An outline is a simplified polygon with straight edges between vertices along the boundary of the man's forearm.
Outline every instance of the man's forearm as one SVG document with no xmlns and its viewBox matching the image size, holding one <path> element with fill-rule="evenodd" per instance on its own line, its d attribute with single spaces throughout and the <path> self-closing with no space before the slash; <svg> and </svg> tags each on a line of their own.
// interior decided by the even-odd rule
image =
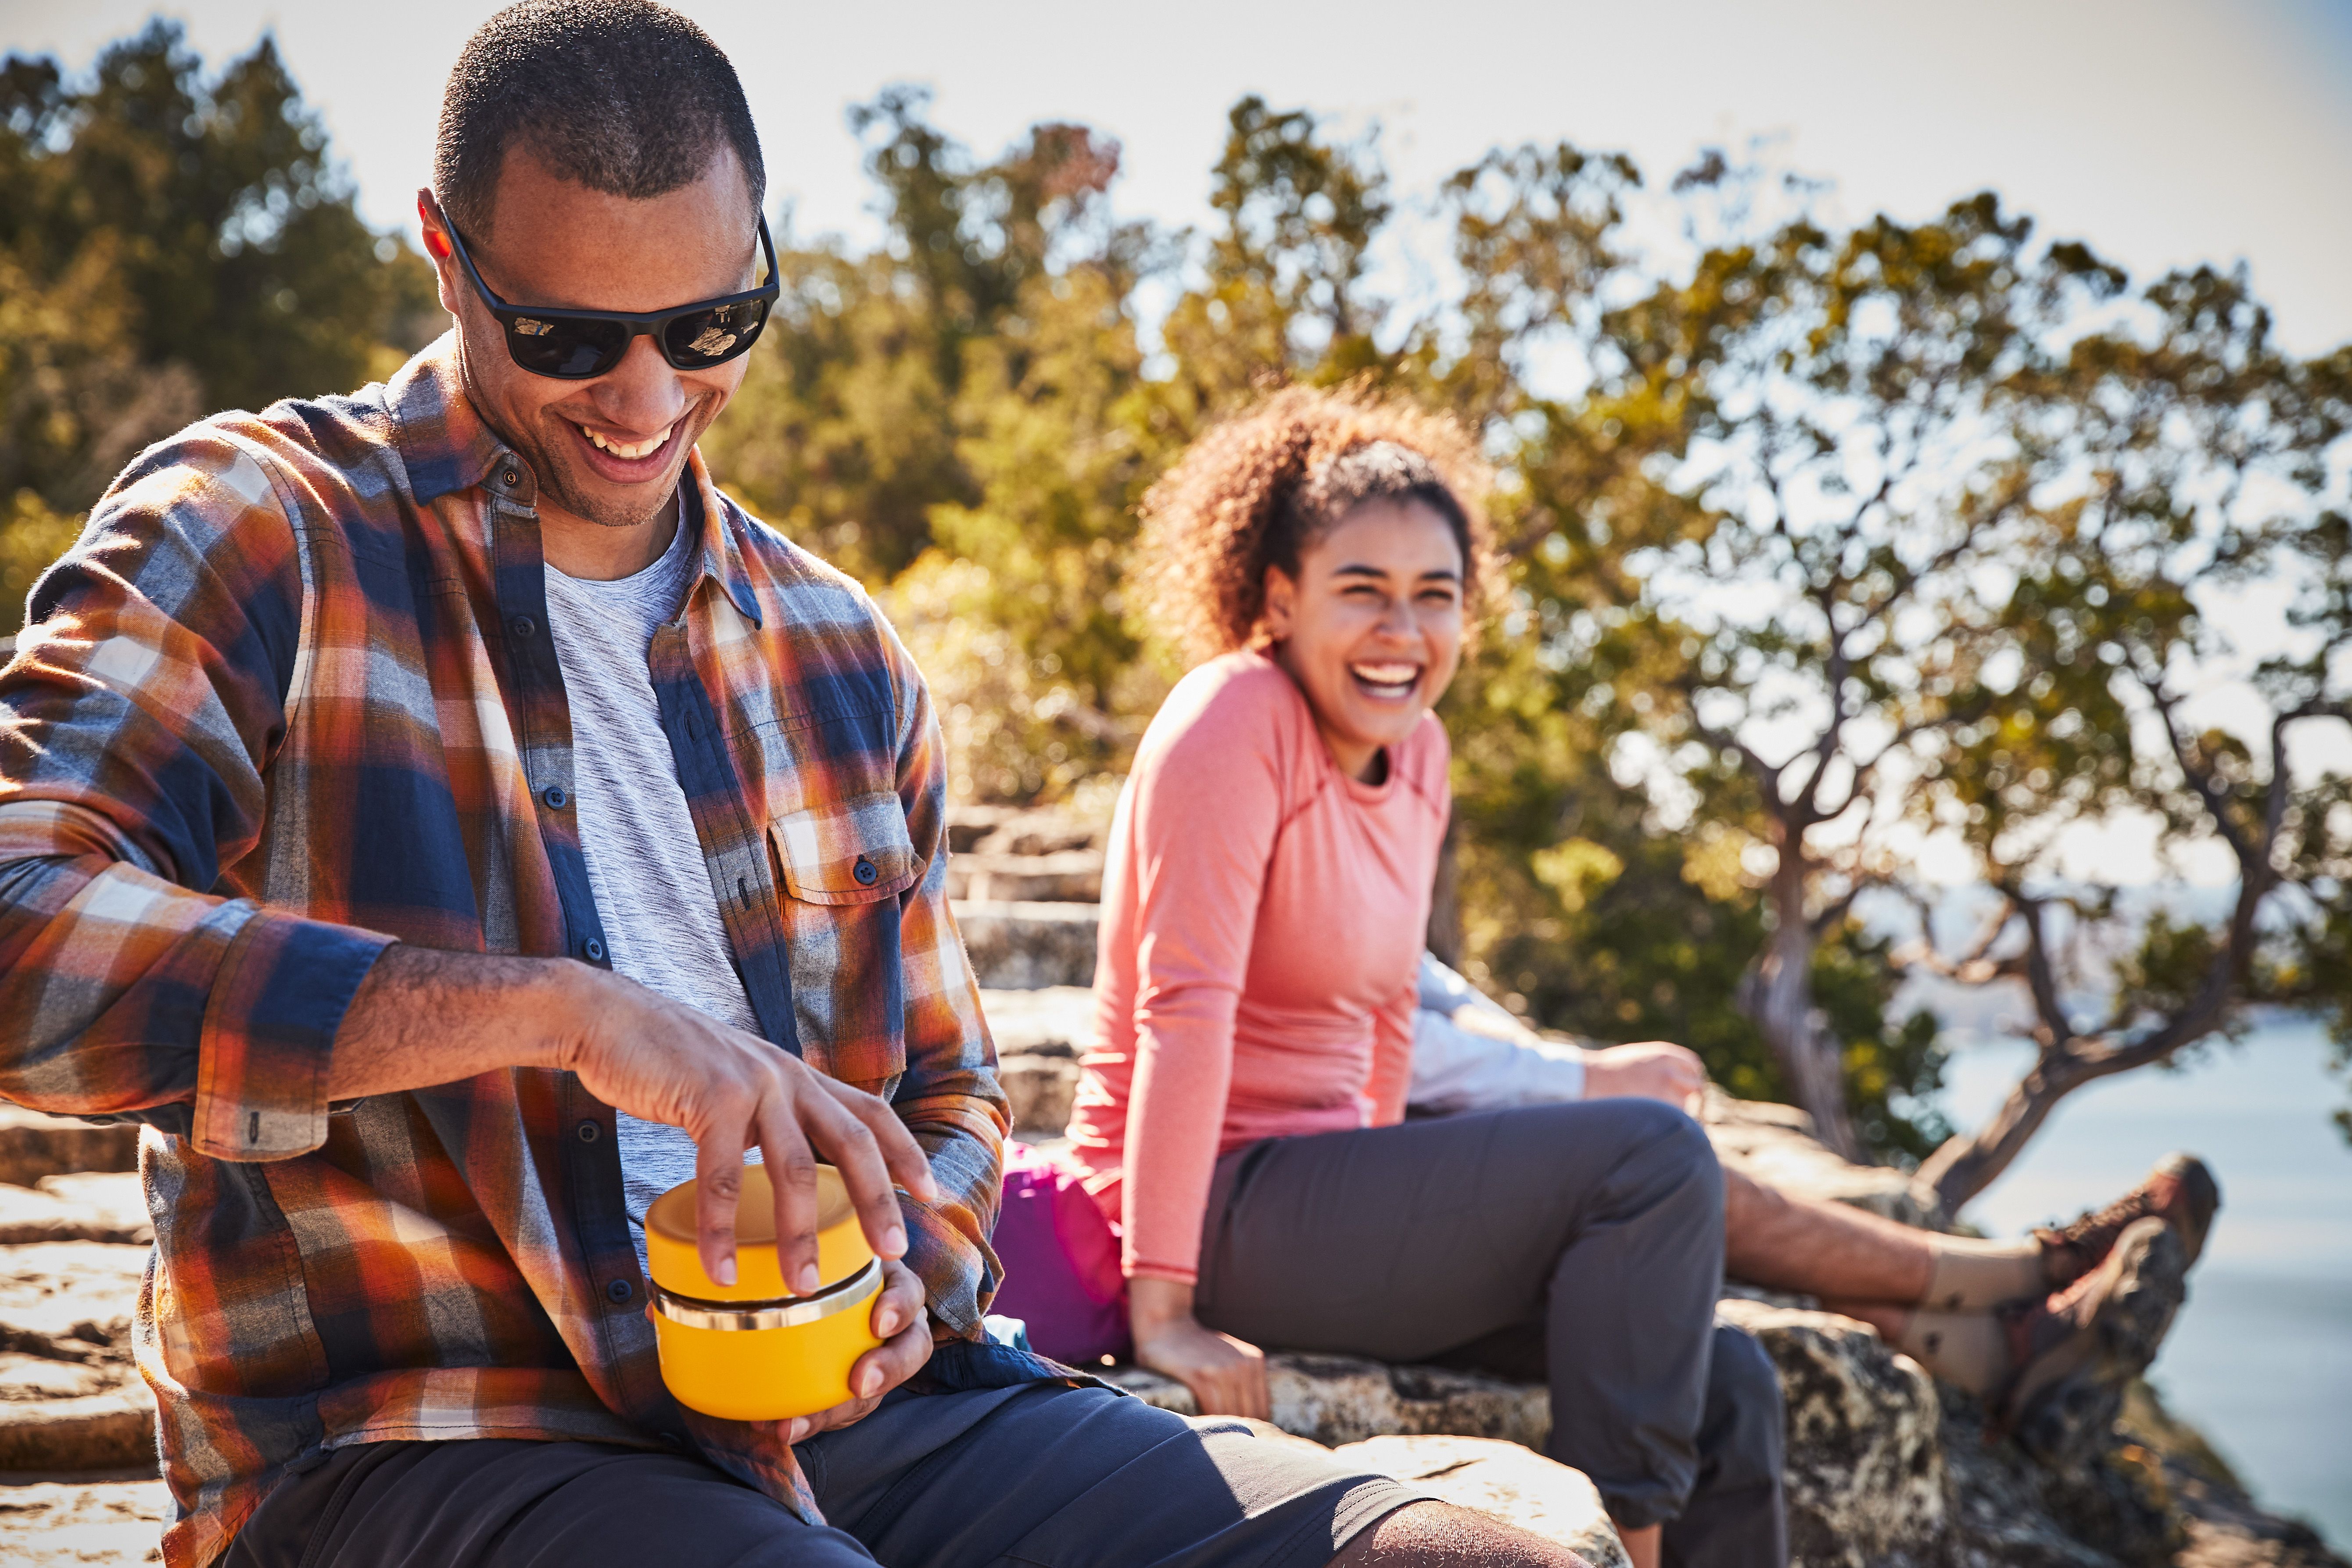
<svg viewBox="0 0 2352 1568">
<path fill-rule="evenodd" d="M 329 1092 L 338 1102 L 454 1082 L 503 1068 L 562 1066 L 564 1043 L 574 1035 L 586 997 L 604 975 L 567 959 L 494 956 L 394 945 L 381 955 L 352 999 L 334 1039 Z"/>
</svg>

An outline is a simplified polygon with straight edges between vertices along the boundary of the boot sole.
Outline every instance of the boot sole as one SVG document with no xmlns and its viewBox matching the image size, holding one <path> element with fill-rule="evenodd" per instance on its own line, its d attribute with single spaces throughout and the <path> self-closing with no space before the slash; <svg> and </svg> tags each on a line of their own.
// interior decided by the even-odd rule
<svg viewBox="0 0 2352 1568">
<path fill-rule="evenodd" d="M 2128 1227 L 2099 1271 L 2107 1277 L 2098 1292 L 2102 1299 L 2088 1326 L 2025 1364 L 1999 1406 L 1998 1424 L 2013 1430 L 2022 1427 L 2053 1395 L 2073 1385 L 2116 1389 L 2142 1374 L 2154 1359 L 2184 1297 L 2188 1254 L 2182 1239 L 2168 1222 L 2151 1216 Z"/>
<path fill-rule="evenodd" d="M 2180 1181 L 2188 1201 L 2189 1215 L 2179 1233 L 2185 1249 L 2184 1268 L 2197 1263 L 2221 1201 L 2217 1180 L 2209 1166 L 2198 1156 L 2179 1152 L 2159 1162 L 2158 1169 L 2173 1175 Z"/>
</svg>

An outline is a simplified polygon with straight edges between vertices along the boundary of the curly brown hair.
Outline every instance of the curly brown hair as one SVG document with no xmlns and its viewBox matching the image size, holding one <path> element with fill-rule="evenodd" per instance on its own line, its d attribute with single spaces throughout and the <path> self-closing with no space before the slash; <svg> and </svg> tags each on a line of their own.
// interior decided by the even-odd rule
<svg viewBox="0 0 2352 1568">
<path fill-rule="evenodd" d="M 1355 387 L 1329 390 L 1293 386 L 1202 434 L 1150 488 L 1140 507 L 1148 615 L 1195 663 L 1254 643 L 1259 634 L 1266 569 L 1276 566 L 1295 576 L 1302 551 L 1355 506 L 1375 499 L 1422 501 L 1445 517 L 1465 562 L 1465 641 L 1486 594 L 1492 547 L 1484 505 L 1493 478 L 1472 437 L 1452 418 Z"/>
</svg>

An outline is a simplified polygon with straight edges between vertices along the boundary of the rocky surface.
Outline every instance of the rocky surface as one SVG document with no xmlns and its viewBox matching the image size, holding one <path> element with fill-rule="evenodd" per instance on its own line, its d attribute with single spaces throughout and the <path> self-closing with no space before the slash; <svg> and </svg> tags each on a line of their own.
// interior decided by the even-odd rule
<svg viewBox="0 0 2352 1568">
<path fill-rule="evenodd" d="M 950 808 L 948 829 L 952 857 L 1000 857 L 1031 859 L 1077 851 L 1102 852 L 1109 822 L 1060 809 L 961 805 Z M 1099 891 L 1086 895 L 1086 902 L 1094 902 Z"/>
<path fill-rule="evenodd" d="M 1074 1060 L 1085 1048 L 1093 1028 L 1094 1006 L 1093 991 L 1087 986 L 1058 986 L 1031 989 L 982 989 L 982 1005 L 1000 1055 L 1028 1054 Z"/>
<path fill-rule="evenodd" d="M 1035 856 L 978 854 L 951 860 L 949 884 L 951 897 L 972 901 L 1057 902 L 1095 903 L 1099 899 L 1105 856 L 1099 851 L 1078 849 Z"/>
<path fill-rule="evenodd" d="M 50 1116 L 0 1102 L 0 1184 L 29 1187 L 47 1176 L 92 1172 L 126 1172 L 137 1169 L 137 1128 L 130 1124 L 97 1125 Z"/>
<path fill-rule="evenodd" d="M 1582 1473 L 1546 1458 L 1517 1443 L 1499 1439 L 1443 1435 L 1384 1435 L 1332 1448 L 1298 1436 L 1272 1422 L 1240 1417 L 1261 1439 L 1289 1444 L 1404 1481 L 1443 1501 L 1496 1514 L 1539 1536 L 1578 1552 L 1592 1568 L 1631 1568 L 1630 1560 L 1608 1519 L 1597 1489 Z"/>
<path fill-rule="evenodd" d="M 964 902 L 953 904 L 954 915 L 981 987 L 1002 989 L 1029 989 L 1052 987 L 1085 987 L 1092 984 L 1097 926 L 1097 906 L 1091 904 L 1041 902 Z"/>
<path fill-rule="evenodd" d="M 111 1469 L 152 1463 L 155 1442 L 153 1401 L 131 1364 L 131 1321 L 151 1249 L 117 1242 L 74 1240 L 0 1245 L 0 1471 Z"/>
<path fill-rule="evenodd" d="M 1276 1352 L 1268 1357 L 1268 1383 L 1275 1426 L 1330 1448 L 1387 1435 L 1450 1435 L 1497 1439 L 1533 1448 L 1540 1447 L 1551 1427 L 1548 1395 L 1542 1387 L 1515 1384 L 1471 1372 L 1430 1367 L 1393 1366 L 1354 1358 Z M 1150 1403 L 1185 1415 L 1199 1413 L 1192 1396 L 1182 1385 L 1137 1366 L 1107 1369 L 1103 1377 Z"/>
<path fill-rule="evenodd" d="M 1718 1315 L 1752 1333 L 1770 1355 L 1780 1376 L 1787 1416 L 1785 1476 L 1793 1554 L 1810 1568 L 1858 1568 L 1932 1563 L 1950 1531 L 1951 1480 L 1942 1448 L 1940 1411 L 1934 1381 L 1908 1357 L 1889 1353 L 1868 1325 L 1832 1314 L 1729 1299 L 1719 1305 Z"/>
<path fill-rule="evenodd" d="M 0 1559 L 16 1568 L 74 1568 L 161 1562 L 160 1535 L 173 1507 L 164 1483 L 152 1479 L 42 1479 L 0 1478 Z"/>
<path fill-rule="evenodd" d="M 1378 1437 L 1338 1448 L 1334 1458 L 1411 1483 L 1443 1501 L 1501 1516 L 1532 1533 L 1576 1551 L 1593 1568 L 1631 1568 L 1631 1563 L 1592 1483 L 1580 1472 L 1510 1442 L 1484 1438 L 1433 1435 Z"/>
<path fill-rule="evenodd" d="M 1887 1348 L 1867 1326 L 1782 1298 L 1726 1300 L 1720 1312 L 1755 1333 L 1779 1369 L 1787 1403 L 1792 1546 L 1806 1568 L 2350 1568 L 2307 1528 L 2264 1513 L 2190 1430 L 2167 1418 L 2146 1390 L 2108 1390 L 2036 1437 L 2042 1458 L 1987 1431 L 1983 1410 Z M 132 1128 L 85 1126 L 0 1106 L 0 1563 L 125 1564 L 151 1560 L 169 1501 L 151 1474 L 154 1411 L 130 1364 L 129 1322 L 148 1254 Z M 1491 1510 L 1575 1549 L 1599 1568 L 1624 1562 L 1588 1480 L 1535 1453 L 1550 1427 L 1546 1391 L 1470 1373 L 1276 1352 L 1269 1363 L 1277 1427 L 1463 1505 Z M 1047 1142 L 1062 1130 L 1090 1019 L 1096 922 L 1097 828 L 1051 813 L 958 810 L 950 821 L 953 849 L 972 859 L 956 890 L 974 895 L 957 906 L 1024 1137 Z M 1940 1218 L 1899 1172 L 1848 1166 L 1811 1139 L 1801 1113 L 1715 1097 L 1705 1120 L 1722 1159 L 1777 1186 L 1928 1226 Z M 1107 1375 L 1150 1402 L 1190 1412 L 1182 1386 L 1129 1367 Z"/>
<path fill-rule="evenodd" d="M 1049 1137 L 1060 1134 L 1069 1120 L 1077 1077 L 1076 1058 L 1093 1026 L 1093 996 L 1090 989 L 1072 985 L 1027 989 L 983 989 L 982 1000 L 1000 1057 L 1000 1072 L 1013 1109 L 1015 1131 L 1024 1136 Z"/>
<path fill-rule="evenodd" d="M 1030 1055 L 1010 1055 L 1000 1058 L 1000 1076 L 1010 1103 L 1016 1134 L 1047 1136 L 1058 1134 L 1067 1124 L 1072 1112 L 1077 1075 L 1075 1063 L 1066 1058 Z"/>
<path fill-rule="evenodd" d="M 152 1240 L 152 1229 L 137 1173 L 95 1172 L 43 1176 L 31 1187 L 0 1185 L 0 1244 L 75 1240 L 144 1244 Z"/>
<path fill-rule="evenodd" d="M 1932 1196 L 1916 1187 L 1905 1173 L 1884 1166 L 1865 1166 L 1850 1164 L 1811 1137 L 1811 1118 L 1796 1107 L 1737 1100 L 1710 1085 L 1703 1122 L 1723 1163 L 1780 1190 L 1863 1207 L 1902 1223 L 1931 1228 L 1948 1228 Z"/>
</svg>

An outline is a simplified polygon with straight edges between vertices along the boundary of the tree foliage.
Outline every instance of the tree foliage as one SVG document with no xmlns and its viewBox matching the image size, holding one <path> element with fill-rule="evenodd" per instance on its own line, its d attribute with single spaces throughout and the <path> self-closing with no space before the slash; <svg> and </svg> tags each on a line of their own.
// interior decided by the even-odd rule
<svg viewBox="0 0 2352 1568">
<path fill-rule="evenodd" d="M 871 249 L 782 233 L 782 301 L 733 408 L 705 440 L 715 471 L 759 513 L 870 584 L 932 680 L 961 798 L 1106 805 L 1178 664 L 1150 639 L 1126 573 L 1137 501 L 1158 472 L 1208 423 L 1280 382 L 1364 382 L 1451 411 L 1484 435 L 1511 592 L 1444 709 L 1455 748 L 1456 814 L 1432 939 L 1535 1021 L 1592 1037 L 1684 1040 L 1733 1092 L 1801 1103 L 1831 1142 L 1857 1154 L 1916 1161 L 1957 1207 L 2079 1083 L 2227 1039 L 2264 1001 L 2327 1010 L 2352 1058 L 2352 787 L 2313 742 L 2345 726 L 2352 530 L 2344 494 L 2352 350 L 2308 361 L 2283 353 L 2243 277 L 2193 269 L 2137 287 L 2081 244 L 2048 242 L 1989 193 L 1921 222 L 1824 223 L 1811 187 L 1711 153 L 1657 189 L 1629 159 L 1557 143 L 1495 149 L 1414 203 L 1391 187 L 1375 132 L 1344 138 L 1317 114 L 1246 97 L 1229 111 L 1204 233 L 1169 232 L 1115 210 L 1118 147 L 1086 127 L 1047 121 L 991 159 L 939 128 L 920 90 L 893 88 L 852 111 L 886 228 Z M 432 299 L 422 263 L 365 228 L 268 44 L 211 81 L 161 24 L 109 52 L 79 89 L 43 61 L 7 62 L 0 175 L 0 577 L 16 594 L 129 451 L 200 409 L 355 384 L 420 332 Z M 1928 1109 L 1945 1059 L 1937 1019 L 1900 1003 L 1919 973 L 2018 989 L 2039 1061 L 1992 1124 L 1958 1137 Z M 2172 851 L 2216 845 L 2238 869 L 2225 914 L 2061 874 L 2071 830 L 2137 814 Z M 1980 929 L 1955 942 L 1911 867 L 1924 835 L 1970 855 L 1994 902 Z M 2276 646 L 2237 650 L 2221 633 L 2229 595 L 2282 595 Z"/>
<path fill-rule="evenodd" d="M 53 59 L 12 56 L 0 64 L 0 588 L 19 606 L 30 578 L 127 459 L 148 443 L 214 408 L 260 407 L 280 396 L 351 389 L 383 371 L 438 327 L 429 268 L 400 240 L 368 230 L 327 150 L 325 134 L 267 39 L 210 79 L 173 24 L 160 21 L 102 52 L 87 83 L 69 82 Z"/>
</svg>

